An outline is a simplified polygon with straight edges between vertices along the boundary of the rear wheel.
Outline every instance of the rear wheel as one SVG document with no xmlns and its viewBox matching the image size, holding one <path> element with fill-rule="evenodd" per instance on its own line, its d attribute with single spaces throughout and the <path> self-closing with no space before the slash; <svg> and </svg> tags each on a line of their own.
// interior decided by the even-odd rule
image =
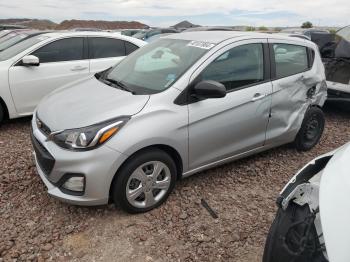
<svg viewBox="0 0 350 262">
<path fill-rule="evenodd" d="M 172 158 L 164 151 L 157 149 L 153 149 L 140 152 L 130 158 L 117 174 L 117 176 L 112 186 L 113 187 L 112 196 L 114 202 L 119 204 L 121 208 L 130 213 L 139 213 L 146 212 L 159 206 L 164 202 L 165 202 L 175 185 L 176 177 L 176 165 Z"/>
<path fill-rule="evenodd" d="M 294 144 L 297 150 L 303 151 L 307 151 L 313 148 L 319 141 L 322 135 L 324 129 L 325 121 L 324 115 L 321 109 L 316 107 L 311 107 L 306 113 L 300 129 L 295 139 Z"/>
</svg>

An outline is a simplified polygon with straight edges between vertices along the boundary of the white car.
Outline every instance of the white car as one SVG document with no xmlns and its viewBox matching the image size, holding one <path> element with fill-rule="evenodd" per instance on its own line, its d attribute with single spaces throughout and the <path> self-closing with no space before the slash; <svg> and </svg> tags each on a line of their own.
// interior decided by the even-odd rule
<svg viewBox="0 0 350 262">
<path fill-rule="evenodd" d="M 350 238 L 350 212 L 349 205 L 350 189 L 349 191 L 350 181 L 349 171 L 350 165 L 349 161 L 350 153 L 350 143 L 347 144 L 333 151 L 320 156 L 311 161 L 306 165 L 289 181 L 280 194 L 277 201 L 278 209 L 276 217 L 270 229 L 267 239 L 264 253 L 263 262 L 281 262 L 296 261 L 301 262 L 305 261 L 310 262 L 346 262 L 350 261 L 350 252 L 349 248 Z"/>
<path fill-rule="evenodd" d="M 85 77 L 104 70 L 114 65 L 126 56 L 140 47 L 146 44 L 144 41 L 137 39 L 112 33 L 102 32 L 56 32 L 36 36 L 21 42 L 7 49 L 0 53 L 0 124 L 4 118 L 14 118 L 31 115 L 39 102 L 43 97 L 59 87 Z"/>
</svg>

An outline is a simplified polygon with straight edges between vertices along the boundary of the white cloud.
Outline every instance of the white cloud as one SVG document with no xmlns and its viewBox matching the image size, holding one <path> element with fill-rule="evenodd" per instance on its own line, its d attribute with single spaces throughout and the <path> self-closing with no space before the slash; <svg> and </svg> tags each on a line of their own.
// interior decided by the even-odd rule
<svg viewBox="0 0 350 262">
<path fill-rule="evenodd" d="M 241 24 L 262 24 L 271 26 L 276 25 L 299 25 L 301 21 L 310 20 L 316 24 L 327 25 L 345 25 L 350 24 L 350 17 L 349 19 L 350 7 L 349 0 L 336 0 L 332 1 L 326 0 L 246 0 L 242 1 L 234 0 L 178 0 L 174 1 L 154 0 L 30 0 L 13 0 L 9 3 L 0 3 L 0 18 L 20 17 L 41 18 L 51 19 L 55 21 L 60 21 L 66 19 L 94 19 L 121 20 L 130 18 L 143 20 L 164 25 L 173 23 L 179 17 L 185 17 L 189 20 L 198 16 L 213 15 L 222 15 L 225 19 L 222 20 L 222 24 L 235 23 L 242 21 Z M 272 11 L 276 14 L 281 13 L 280 17 L 268 16 Z M 248 16 L 241 12 L 247 11 L 249 15 Z M 220 19 L 216 19 L 216 24 L 219 24 Z M 285 12 L 288 16 L 282 17 Z M 234 11 L 239 9 L 239 13 Z"/>
</svg>

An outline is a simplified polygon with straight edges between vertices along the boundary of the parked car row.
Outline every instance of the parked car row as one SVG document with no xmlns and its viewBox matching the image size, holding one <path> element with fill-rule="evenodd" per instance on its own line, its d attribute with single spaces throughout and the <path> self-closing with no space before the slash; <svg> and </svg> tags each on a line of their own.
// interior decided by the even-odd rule
<svg viewBox="0 0 350 262">
<path fill-rule="evenodd" d="M 321 109 L 327 97 L 326 76 L 318 45 L 302 37 L 240 32 L 210 29 L 197 31 L 151 35 L 152 30 L 138 33 L 141 38 L 148 40 L 150 44 L 136 38 L 114 33 L 90 31 L 58 32 L 16 31 L 15 37 L 4 38 L 12 32 L 0 35 L 0 47 L 13 38 L 13 43 L 0 52 L 0 121 L 5 117 L 13 118 L 32 114 L 31 137 L 35 153 L 35 161 L 38 173 L 48 189 L 49 194 L 65 202 L 80 205 L 101 205 L 112 201 L 131 213 L 146 212 L 164 203 L 178 180 L 203 170 L 287 143 L 293 143 L 298 150 L 306 151 L 314 147 L 322 136 L 325 120 Z M 349 215 L 333 203 L 346 206 L 347 192 L 346 163 L 349 153 L 349 144 L 340 149 L 316 158 L 299 171 L 283 189 L 277 202 L 279 208 L 266 242 L 263 261 L 349 261 L 347 248 Z M 346 28 L 339 32 L 334 50 L 335 54 L 348 53 L 348 32 Z"/>
</svg>

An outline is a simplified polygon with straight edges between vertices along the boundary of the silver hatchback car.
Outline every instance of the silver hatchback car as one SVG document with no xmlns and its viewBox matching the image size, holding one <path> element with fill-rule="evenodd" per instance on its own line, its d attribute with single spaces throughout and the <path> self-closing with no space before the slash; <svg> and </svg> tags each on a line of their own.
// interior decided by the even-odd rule
<svg viewBox="0 0 350 262">
<path fill-rule="evenodd" d="M 112 200 L 130 213 L 144 212 L 153 209 L 165 201 L 174 187 L 176 180 L 206 169 L 293 141 L 298 150 L 309 150 L 318 142 L 322 134 L 325 120 L 321 108 L 326 98 L 326 86 L 324 68 L 316 45 L 309 41 L 281 36 L 242 32 L 216 31 L 212 32 L 193 32 L 170 35 L 140 49 L 113 67 L 92 77 L 80 80 L 53 92 L 42 101 L 37 108 L 32 121 L 32 136 L 38 173 L 48 188 L 49 194 L 69 203 L 81 205 L 100 205 Z"/>
</svg>

